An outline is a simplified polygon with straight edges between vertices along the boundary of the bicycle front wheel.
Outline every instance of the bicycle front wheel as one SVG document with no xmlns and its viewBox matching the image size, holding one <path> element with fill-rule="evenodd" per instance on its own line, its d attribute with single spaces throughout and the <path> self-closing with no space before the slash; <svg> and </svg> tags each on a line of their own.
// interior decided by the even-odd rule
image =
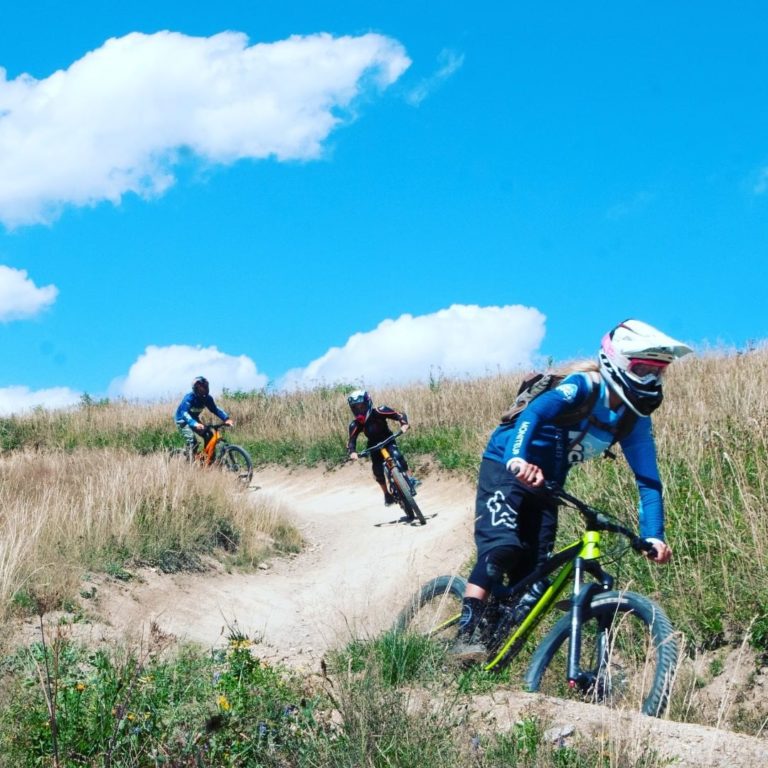
<svg viewBox="0 0 768 768">
<path fill-rule="evenodd" d="M 461 576 L 444 575 L 427 582 L 400 613 L 393 628 L 397 632 L 407 631 L 436 638 L 447 645 L 455 639 L 466 582 Z"/>
<path fill-rule="evenodd" d="M 612 707 L 638 711 L 654 716 L 661 716 L 666 708 L 678 657 L 678 648 L 671 623 L 661 608 L 648 598 L 632 592 L 607 592 L 596 595 L 584 613 L 582 632 L 581 663 L 583 678 L 572 687 L 567 680 L 567 649 L 570 637 L 571 617 L 568 613 L 560 619 L 536 649 L 525 677 L 528 690 L 562 698 L 576 695 L 583 700 Z"/>
<path fill-rule="evenodd" d="M 423 514 L 414 499 L 409 484 L 400 469 L 395 466 L 392 470 L 392 482 L 397 486 L 398 494 L 398 502 L 408 517 L 412 519 L 417 518 L 421 525 L 426 525 L 426 520 Z"/>
<path fill-rule="evenodd" d="M 220 460 L 220 464 L 224 469 L 233 473 L 244 486 L 249 485 L 253 474 L 253 469 L 251 457 L 242 447 L 235 445 L 227 445 L 222 454 Z"/>
</svg>

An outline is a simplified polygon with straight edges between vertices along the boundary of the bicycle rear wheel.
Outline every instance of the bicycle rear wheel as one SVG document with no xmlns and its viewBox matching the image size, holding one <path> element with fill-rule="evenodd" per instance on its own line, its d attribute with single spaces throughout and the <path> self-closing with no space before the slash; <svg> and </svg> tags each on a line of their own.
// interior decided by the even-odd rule
<svg viewBox="0 0 768 768">
<path fill-rule="evenodd" d="M 638 711 L 654 716 L 660 716 L 666 708 L 678 657 L 678 648 L 671 623 L 660 607 L 644 596 L 630 592 L 607 592 L 595 596 L 585 612 L 582 631 L 581 665 L 586 677 L 571 688 L 567 680 L 567 652 L 569 643 L 571 618 L 570 614 L 563 616 L 536 649 L 525 677 L 527 689 L 562 698 L 576 696 L 583 700 L 612 707 Z"/>
<path fill-rule="evenodd" d="M 404 475 L 399 468 L 393 467 L 391 471 L 392 475 L 392 482 L 397 486 L 398 494 L 398 501 L 408 517 L 412 519 L 416 517 L 422 526 L 426 524 L 426 520 L 423 514 L 414 499 L 409 484 Z"/>
<path fill-rule="evenodd" d="M 239 481 L 245 486 L 249 485 L 252 478 L 253 472 L 252 461 L 248 453 L 242 447 L 235 445 L 227 445 L 224 450 L 219 461 L 221 466 L 226 470 L 231 472 L 236 475 Z"/>
<path fill-rule="evenodd" d="M 428 581 L 399 614 L 393 629 L 400 632 L 406 631 L 435 638 L 446 645 L 455 640 L 457 627 L 461 612 L 461 605 L 467 581 L 460 576 L 444 575 Z"/>
</svg>

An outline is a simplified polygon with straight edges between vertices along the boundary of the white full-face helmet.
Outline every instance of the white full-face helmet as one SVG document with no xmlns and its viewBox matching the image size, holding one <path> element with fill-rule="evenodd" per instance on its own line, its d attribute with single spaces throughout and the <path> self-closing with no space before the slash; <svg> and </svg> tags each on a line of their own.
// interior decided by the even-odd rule
<svg viewBox="0 0 768 768">
<path fill-rule="evenodd" d="M 603 337 L 599 356 L 600 372 L 608 384 L 638 416 L 648 416 L 662 403 L 662 375 L 671 362 L 693 351 L 689 346 L 668 336 L 657 329 L 639 320 L 629 319 L 621 323 Z"/>
</svg>

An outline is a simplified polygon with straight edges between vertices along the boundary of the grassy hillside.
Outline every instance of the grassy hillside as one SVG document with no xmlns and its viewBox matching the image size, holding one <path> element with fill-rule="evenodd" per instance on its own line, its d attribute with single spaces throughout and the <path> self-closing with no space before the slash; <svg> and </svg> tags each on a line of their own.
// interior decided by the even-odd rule
<svg viewBox="0 0 768 768">
<path fill-rule="evenodd" d="M 234 638 L 230 650 L 212 655 L 198 652 L 95 655 L 73 648 L 58 633 L 47 646 L 23 650 L 3 662 L 8 692 L 0 704 L 0 746 L 13 765 L 398 765 L 661 766 L 649 744 L 591 743 L 578 750 L 544 748 L 541 736 L 547 722 L 526 719 L 516 731 L 459 742 L 450 734 L 461 718 L 461 695 L 491 689 L 498 683 L 476 675 L 445 676 L 429 648 L 389 636 L 344 649 L 329 663 L 335 684 L 319 688 L 253 661 L 244 638 Z M 151 564 L 168 571 L 199 567 L 209 555 L 246 568 L 273 550 L 296 550 L 301 542 L 275 510 L 251 505 L 229 479 L 167 463 L 163 449 L 180 442 L 171 420 L 175 403 L 144 406 L 126 403 L 95 403 L 87 399 L 77 409 L 0 420 L 0 611 L 35 613 L 62 607 L 76 611 L 85 574 L 98 571 L 129 579 L 136 564 Z M 672 368 L 665 388 L 667 400 L 654 419 L 666 500 L 668 537 L 675 554 L 671 565 L 657 568 L 634 556 L 613 565 L 623 584 L 658 597 L 684 638 L 689 659 L 711 654 L 707 676 L 715 676 L 728 648 L 749 643 L 764 659 L 768 652 L 768 517 L 763 510 L 768 484 L 768 349 L 737 355 L 711 355 L 682 361 Z M 499 376 L 470 381 L 432 380 L 430 385 L 375 391 L 375 401 L 408 411 L 413 428 L 400 444 L 415 466 L 427 460 L 473 479 L 487 436 L 515 393 L 520 376 Z M 232 440 L 246 446 L 258 463 L 333 465 L 344 460 L 348 414 L 344 394 L 350 388 L 341 386 L 290 394 L 228 393 L 220 402 L 237 420 Z M 635 522 L 636 491 L 621 452 L 617 459 L 592 462 L 573 471 L 568 485 L 575 494 Z M 692 691 L 704 681 L 696 676 L 681 681 L 672 716 L 720 724 L 696 712 Z M 81 744 L 73 762 L 57 757 L 51 701 L 62 709 L 61 743 Z M 429 719 L 414 711 L 412 688 L 426 685 L 433 699 Z M 763 703 L 740 723 L 743 730 L 761 734 L 768 714 Z M 572 518 L 563 514 L 560 533 L 565 540 L 575 529 Z"/>
<path fill-rule="evenodd" d="M 749 628 L 753 643 L 768 650 L 768 516 L 763 511 L 768 483 L 767 456 L 768 407 L 764 384 L 768 379 L 768 352 L 764 349 L 740 355 L 710 355 L 681 361 L 670 369 L 664 405 L 654 418 L 660 465 L 665 484 L 669 540 L 676 554 L 671 566 L 657 569 L 640 563 L 626 564 L 643 588 L 658 593 L 675 621 L 697 646 L 707 647 L 742 638 Z M 39 411 L 27 416 L 0 420 L 0 442 L 5 458 L 0 470 L 6 474 L 18 466 L 19 480 L 1 483 L 7 508 L 49 502 L 24 500 L 29 490 L 24 462 L 36 472 L 51 472 L 58 462 L 74 475 L 110 466 L 127 473 L 130 454 L 148 455 L 180 441 L 172 423 L 173 403 L 144 406 L 127 403 L 94 403 L 87 399 L 77 410 L 53 412 Z M 375 400 L 407 411 L 414 428 L 400 443 L 410 457 L 431 456 L 443 467 L 474 477 L 487 436 L 515 392 L 520 376 L 498 376 L 470 381 L 433 379 L 429 385 L 375 391 Z M 220 402 L 235 417 L 237 427 L 231 438 L 247 447 L 256 463 L 331 464 L 344 460 L 348 414 L 344 394 L 350 388 L 341 386 L 282 395 L 263 393 L 227 393 Z M 588 499 L 634 520 L 635 494 L 631 474 L 620 456 L 616 461 L 594 461 L 571 473 L 570 487 Z M 159 489 L 141 502 L 146 507 L 165 504 L 165 476 L 156 478 Z M 114 545 L 146 557 L 141 545 L 121 540 Z M 101 521 L 106 533 L 114 523 L 108 516 Z M 13 515 L 5 513 L 5 525 L 13 525 Z M 0 599 L 8 599 L 8 588 L 0 589 Z M 568 534 L 568 521 L 564 519 L 563 534 Z M 92 555 L 82 555 L 87 566 Z"/>
</svg>

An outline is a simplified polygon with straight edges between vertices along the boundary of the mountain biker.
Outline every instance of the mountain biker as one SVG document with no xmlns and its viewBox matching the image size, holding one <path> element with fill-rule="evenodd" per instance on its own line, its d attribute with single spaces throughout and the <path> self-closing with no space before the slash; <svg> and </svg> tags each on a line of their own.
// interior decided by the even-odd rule
<svg viewBox="0 0 768 768">
<path fill-rule="evenodd" d="M 356 442 L 361 432 L 365 434 L 369 446 L 377 444 L 385 440 L 393 434 L 388 425 L 388 420 L 398 421 L 402 432 L 406 432 L 410 427 L 406 413 L 396 411 L 387 406 L 374 407 L 369 393 L 364 390 L 354 390 L 346 399 L 354 417 L 349 426 L 349 436 L 347 448 L 350 459 L 357 460 Z M 371 451 L 372 469 L 375 479 L 383 491 L 385 507 L 396 503 L 394 497 L 388 492 L 384 475 L 382 451 Z M 408 473 L 408 464 L 394 441 L 387 446 L 396 463 Z"/>
<path fill-rule="evenodd" d="M 510 584 L 517 583 L 546 561 L 553 549 L 557 527 L 557 507 L 532 491 L 548 481 L 564 484 L 570 466 L 603 454 L 617 440 L 635 477 L 640 497 L 639 513 L 640 535 L 654 544 L 655 553 L 646 556 L 657 564 L 667 563 L 673 554 L 664 537 L 664 509 L 650 416 L 661 404 L 663 375 L 670 362 L 691 352 L 691 348 L 641 321 L 628 318 L 603 337 L 597 361 L 587 361 L 576 367 L 559 385 L 533 399 L 512 424 L 502 424 L 492 433 L 482 458 L 476 498 L 475 540 L 478 558 L 468 580 L 454 653 L 465 660 L 481 658 L 487 650 L 472 637 L 492 588 L 506 576 Z M 584 415 L 584 404 L 590 397 L 594 398 L 591 413 Z M 531 590 L 539 595 L 549 585 L 538 583 Z M 574 422 L 568 423 L 568 414 L 581 407 Z"/>
<path fill-rule="evenodd" d="M 200 413 L 206 409 L 213 413 L 227 425 L 232 427 L 234 423 L 226 412 L 217 406 L 209 392 L 210 388 L 208 380 L 202 376 L 197 376 L 192 383 L 192 389 L 180 402 L 175 413 L 175 422 L 189 449 L 192 453 L 196 453 L 199 446 L 195 435 L 200 436 L 205 446 L 210 438 L 210 433 L 206 425 L 200 421 Z"/>
</svg>

